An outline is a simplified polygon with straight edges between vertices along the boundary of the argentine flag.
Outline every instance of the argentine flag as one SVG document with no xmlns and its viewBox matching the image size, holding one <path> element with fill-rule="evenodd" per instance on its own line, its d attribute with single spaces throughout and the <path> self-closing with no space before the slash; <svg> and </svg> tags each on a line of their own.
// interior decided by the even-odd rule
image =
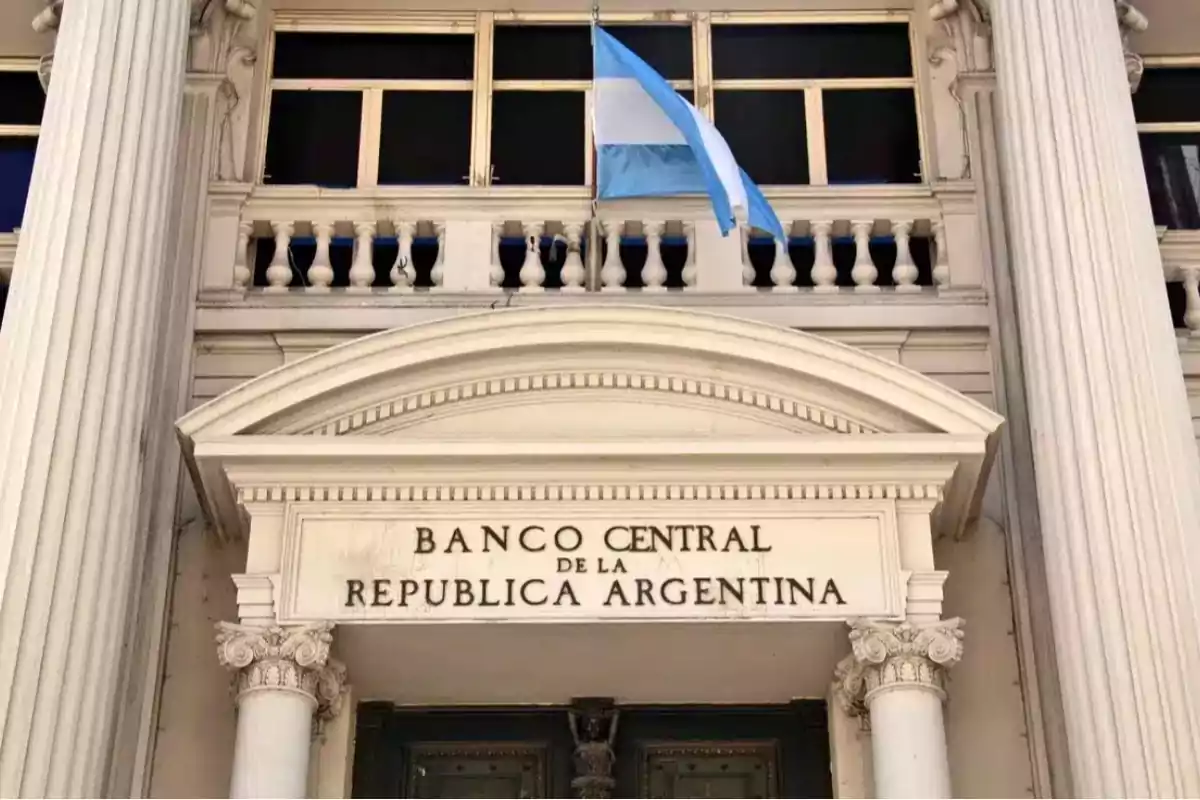
<svg viewBox="0 0 1200 800">
<path fill-rule="evenodd" d="M 594 26 L 594 120 L 597 155 L 597 198 L 604 199 L 708 193 L 723 236 L 735 226 L 738 212 L 744 214 L 748 223 L 786 242 L 784 229 L 765 197 L 736 162 L 727 144 L 714 125 L 639 57 L 598 26 Z"/>
</svg>

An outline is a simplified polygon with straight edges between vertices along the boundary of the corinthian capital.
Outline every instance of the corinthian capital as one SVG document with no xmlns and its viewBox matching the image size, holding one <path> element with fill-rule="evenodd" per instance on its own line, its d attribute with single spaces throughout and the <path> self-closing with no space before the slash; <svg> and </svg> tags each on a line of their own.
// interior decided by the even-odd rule
<svg viewBox="0 0 1200 800">
<path fill-rule="evenodd" d="M 332 623 L 321 623 L 292 627 L 254 627 L 222 622 L 217 624 L 218 659 L 222 666 L 234 671 L 234 688 L 238 699 L 251 692 L 270 689 L 299 692 L 311 698 L 315 704 L 329 705 L 336 702 L 345 674 L 344 668 L 329 659 L 332 637 Z"/>
<path fill-rule="evenodd" d="M 916 688 L 936 692 L 944 701 L 946 671 L 960 661 L 963 651 L 963 621 L 958 618 L 922 624 L 854 621 L 849 624 L 852 653 L 837 666 L 837 679 L 841 696 L 851 713 L 862 713 L 876 693 L 898 688 Z"/>
</svg>

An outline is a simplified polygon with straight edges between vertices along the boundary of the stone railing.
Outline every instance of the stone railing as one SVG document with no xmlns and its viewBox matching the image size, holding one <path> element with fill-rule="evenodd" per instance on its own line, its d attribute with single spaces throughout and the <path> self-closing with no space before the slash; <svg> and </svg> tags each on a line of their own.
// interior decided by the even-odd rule
<svg viewBox="0 0 1200 800">
<path fill-rule="evenodd" d="M 602 203 L 593 215 L 591 201 L 577 190 L 545 190 L 535 195 L 512 189 L 459 189 L 335 191 L 304 187 L 257 187 L 225 184 L 214 186 L 203 285 L 204 292 L 273 295 L 460 293 L 578 293 L 681 292 L 685 293 L 940 294 L 983 286 L 973 191 L 968 186 L 815 188 L 770 195 L 789 235 L 788 246 L 745 228 L 722 238 L 705 199 L 680 198 Z M 589 259 L 590 226 L 595 225 L 600 259 Z"/>
<path fill-rule="evenodd" d="M 11 278 L 11 274 L 15 262 L 18 239 L 18 234 L 14 233 L 0 233 L 0 282 L 7 283 Z"/>
<path fill-rule="evenodd" d="M 1200 230 L 1160 230 L 1160 247 L 1162 255 L 1164 272 L 1176 327 L 1186 329 L 1192 337 L 1200 337 Z"/>
</svg>

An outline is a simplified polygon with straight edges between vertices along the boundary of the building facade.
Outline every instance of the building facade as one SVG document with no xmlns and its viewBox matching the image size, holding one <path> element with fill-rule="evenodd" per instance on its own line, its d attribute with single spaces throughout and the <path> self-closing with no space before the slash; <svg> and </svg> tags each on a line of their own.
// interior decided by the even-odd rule
<svg viewBox="0 0 1200 800">
<path fill-rule="evenodd" d="M 0 788 L 3 796 L 466 797 L 899 797 L 1200 796 L 1200 139 L 1200 10 L 1181 0 L 804 0 L 684 4 L 370 0 L 18 0 L 0 10 Z M 595 16 L 713 120 L 786 225 L 786 246 L 745 227 L 724 238 L 703 198 L 592 201 L 590 24 Z"/>
</svg>

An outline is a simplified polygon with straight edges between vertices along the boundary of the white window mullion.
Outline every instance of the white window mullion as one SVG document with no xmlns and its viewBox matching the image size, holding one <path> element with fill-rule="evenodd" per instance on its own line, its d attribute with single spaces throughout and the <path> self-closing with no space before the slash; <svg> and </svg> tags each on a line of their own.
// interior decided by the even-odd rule
<svg viewBox="0 0 1200 800">
<path fill-rule="evenodd" d="M 826 152 L 826 136 L 823 105 L 823 90 L 819 88 L 808 88 L 804 90 L 805 106 L 805 121 L 810 185 L 819 186 L 828 185 L 827 157 Z"/>
<path fill-rule="evenodd" d="M 594 97 L 594 92 L 589 89 L 584 92 L 585 106 L 584 110 L 585 116 L 584 149 L 585 167 L 584 185 L 591 188 L 595 183 L 594 133 L 594 115 L 593 111 Z"/>
<path fill-rule="evenodd" d="M 485 186 L 491 184 L 491 137 L 494 16 L 494 12 L 481 12 L 478 17 L 475 39 L 475 61 L 471 148 L 470 186 Z"/>
<path fill-rule="evenodd" d="M 709 12 L 700 12 L 695 15 L 692 31 L 693 37 L 693 50 L 694 104 L 709 121 L 714 120 L 713 105 L 711 30 L 711 18 Z"/>
<path fill-rule="evenodd" d="M 383 89 L 367 89 L 363 93 L 360 132 L 357 185 L 360 189 L 378 186 L 380 155 L 383 96 Z"/>
</svg>

